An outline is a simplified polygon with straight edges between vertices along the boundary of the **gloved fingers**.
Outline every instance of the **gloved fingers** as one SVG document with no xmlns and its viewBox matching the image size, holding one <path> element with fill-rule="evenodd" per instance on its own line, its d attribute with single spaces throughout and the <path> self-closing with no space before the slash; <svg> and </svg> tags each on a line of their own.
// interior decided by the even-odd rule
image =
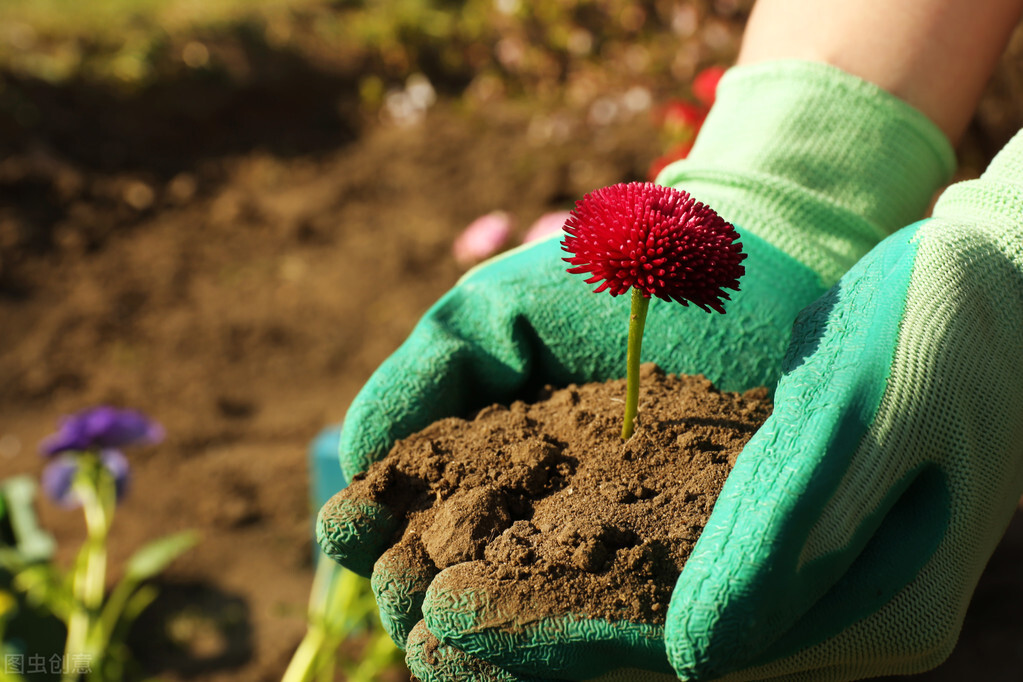
<svg viewBox="0 0 1023 682">
<path fill-rule="evenodd" d="M 925 470 L 901 469 L 899 462 L 873 483 L 851 480 L 870 468 L 851 466 L 878 409 L 895 348 L 912 262 L 914 229 L 905 229 L 876 248 L 871 258 L 860 262 L 833 289 L 800 315 L 775 397 L 775 411 L 742 452 L 719 497 L 712 516 L 679 579 L 669 607 L 666 634 L 668 654 L 676 670 L 687 679 L 714 679 L 755 664 L 793 641 L 785 635 L 828 593 L 836 594 L 841 580 L 856 580 L 854 566 L 885 522 L 904 521 L 902 496 L 918 497 L 928 510 L 938 509 L 943 498 L 940 486 Z M 806 636 L 823 637 L 843 629 L 867 604 L 844 603 Z M 888 596 L 930 555 L 917 555 L 904 567 L 885 574 L 891 582 L 873 587 Z M 933 552 L 933 538 L 927 534 L 920 539 Z M 864 569 L 863 580 L 879 575 Z"/>
<path fill-rule="evenodd" d="M 481 385 L 480 375 L 486 373 L 496 382 L 515 385 L 515 375 L 525 371 L 525 367 L 517 364 L 505 365 L 486 355 L 477 355 L 476 349 L 429 312 L 401 347 L 374 372 L 350 406 L 344 420 L 339 445 L 342 473 L 350 480 L 386 455 L 396 441 L 420 430 L 437 420 L 451 416 L 464 416 L 474 408 L 482 407 L 488 399 L 479 397 L 494 393 Z M 460 307 L 460 292 L 454 291 L 442 299 L 435 307 Z"/>
<path fill-rule="evenodd" d="M 785 636 L 808 646 L 829 623 L 829 613 L 841 614 L 848 627 L 805 653 L 802 660 L 828 661 L 846 679 L 921 672 L 940 663 L 954 647 L 973 588 L 1016 506 L 1023 486 L 1023 422 L 1018 418 L 1023 401 L 1020 321 L 1023 317 L 1023 296 L 1019 265 L 1004 257 L 1005 227 L 1019 220 L 1019 192 L 961 184 L 955 190 L 966 203 L 972 188 L 987 193 L 988 209 L 1002 221 L 986 223 L 976 205 L 946 206 L 960 211 L 960 221 L 932 219 L 917 233 L 913 275 L 900 317 L 898 343 L 887 378 L 884 399 L 856 453 L 856 457 L 830 505 L 858 511 L 885 507 L 877 499 L 901 490 L 901 496 L 841 581 L 849 594 L 827 593 Z M 839 537 L 840 525 L 823 515 L 815 532 L 819 537 Z"/>
<path fill-rule="evenodd" d="M 883 520 L 871 531 L 864 547 L 832 586 L 810 606 L 804 614 L 751 662 L 753 666 L 763 665 L 762 677 L 770 677 L 771 664 L 794 654 L 813 662 L 812 648 L 830 640 L 827 646 L 834 651 L 847 647 L 862 654 L 863 638 L 849 632 L 849 625 L 866 623 L 889 607 L 911 582 L 917 579 L 941 543 L 947 525 L 951 503 L 948 487 L 943 475 L 935 467 L 923 467 L 893 488 L 882 508 Z M 868 663 L 864 659 L 849 664 L 845 659 L 867 658 L 854 655 L 837 658 L 841 661 L 834 668 L 853 670 Z M 876 675 L 886 671 L 861 668 L 859 674 L 844 673 L 840 679 L 850 679 Z M 958 633 L 956 629 L 945 633 L 945 640 L 936 645 L 950 649 Z M 878 617 L 875 628 L 891 627 L 892 623 Z M 906 657 L 907 673 L 920 670 L 910 665 L 910 658 Z M 912 628 L 922 642 L 924 628 Z M 816 562 L 825 563 L 833 558 L 821 556 Z M 808 662 L 808 669 L 821 664 Z M 901 636 L 893 631 L 892 640 Z M 748 679 L 761 679 L 756 674 Z M 928 651 L 936 643 L 928 643 Z"/>
<path fill-rule="evenodd" d="M 552 682 L 555 678 L 517 674 L 470 655 L 451 645 L 442 643 L 431 633 L 424 622 L 419 621 L 409 635 L 406 661 L 411 673 L 422 682 L 478 682 L 482 680 L 501 682 Z M 589 682 L 676 682 L 678 678 L 673 674 L 658 673 L 636 668 L 619 668 L 593 679 Z"/>
<path fill-rule="evenodd" d="M 406 654 L 406 663 L 413 676 L 421 682 L 478 682 L 482 680 L 492 680 L 496 682 L 541 682 L 540 678 L 515 674 L 466 653 L 453 646 L 440 642 L 429 630 L 422 620 L 414 626 L 409 636 Z"/>
<path fill-rule="evenodd" d="M 445 569 L 432 582 L 423 603 L 423 614 L 426 627 L 445 643 L 467 654 L 518 674 L 580 680 L 598 677 L 625 665 L 670 674 L 671 669 L 664 652 L 663 625 L 590 618 L 567 613 L 543 614 L 525 600 L 543 588 L 514 572 L 498 578 L 479 562 L 467 562 Z"/>
<path fill-rule="evenodd" d="M 318 512 L 315 529 L 317 542 L 326 555 L 344 567 L 364 577 L 369 577 L 376 560 L 390 544 L 400 524 L 400 514 L 370 498 L 359 481 L 355 481 L 331 498 Z"/>
<path fill-rule="evenodd" d="M 552 678 L 541 678 L 513 673 L 468 654 L 450 645 L 441 643 L 429 630 L 423 622 L 418 622 L 409 636 L 406 662 L 412 674 L 422 682 L 478 682 L 482 680 L 494 680 L 499 682 L 552 682 Z M 589 682 L 676 682 L 678 678 L 673 674 L 657 673 L 636 668 L 620 668 L 593 679 Z"/>
<path fill-rule="evenodd" d="M 422 618 L 422 605 L 428 586 L 438 571 L 417 536 L 408 536 L 382 554 L 374 566 L 371 584 L 378 606 L 382 624 L 397 645 L 404 649 L 411 630 Z"/>
</svg>

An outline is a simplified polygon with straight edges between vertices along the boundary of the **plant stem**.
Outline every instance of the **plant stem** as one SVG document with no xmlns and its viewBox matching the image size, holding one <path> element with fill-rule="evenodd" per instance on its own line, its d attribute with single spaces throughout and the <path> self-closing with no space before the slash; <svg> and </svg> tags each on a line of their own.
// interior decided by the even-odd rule
<svg viewBox="0 0 1023 682">
<path fill-rule="evenodd" d="M 83 454 L 80 469 L 74 484 L 74 488 L 82 502 L 86 524 L 87 536 L 79 560 L 75 566 L 72 582 L 73 587 L 74 605 L 69 621 L 65 652 L 65 664 L 79 660 L 88 661 L 90 665 L 97 665 L 105 639 L 102 633 L 94 632 L 103 602 L 107 560 L 106 542 L 111 523 L 114 503 L 113 481 L 100 462 L 98 457 Z M 76 670 L 66 669 L 64 680 L 77 680 L 79 675 Z"/>
<path fill-rule="evenodd" d="M 625 413 L 621 438 L 626 441 L 632 436 L 634 429 L 634 422 L 638 409 L 640 355 L 645 322 L 650 299 L 643 295 L 640 289 L 633 287 L 627 353 L 627 388 Z"/>
<path fill-rule="evenodd" d="M 344 601 L 350 594 L 343 586 L 345 572 L 336 563 L 324 556 L 320 556 L 315 571 L 308 612 L 309 625 L 307 632 L 293 656 L 282 678 L 282 682 L 310 682 L 314 679 L 333 679 L 336 665 L 335 652 L 340 643 L 348 633 L 341 624 L 349 617 L 347 605 Z"/>
<path fill-rule="evenodd" d="M 319 672 L 318 662 L 322 654 L 321 650 L 327 638 L 325 631 L 318 625 L 312 623 L 291 660 L 282 678 L 282 682 L 310 682 Z"/>
</svg>

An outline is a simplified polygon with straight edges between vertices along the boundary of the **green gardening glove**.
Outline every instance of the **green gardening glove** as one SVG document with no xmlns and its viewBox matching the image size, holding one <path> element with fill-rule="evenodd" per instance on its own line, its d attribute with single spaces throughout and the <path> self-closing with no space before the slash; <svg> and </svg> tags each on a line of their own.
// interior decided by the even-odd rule
<svg viewBox="0 0 1023 682">
<path fill-rule="evenodd" d="M 980 179 L 956 184 L 943 193 L 930 219 L 900 231 L 878 246 L 800 317 L 776 393 L 774 414 L 744 449 L 677 584 L 668 613 L 666 639 L 671 661 L 684 680 L 851 680 L 887 674 L 912 674 L 937 666 L 953 649 L 971 594 L 1023 491 L 1023 134 L 1017 134 Z"/>
<path fill-rule="evenodd" d="M 951 173 L 953 158 L 946 139 L 916 111 L 870 85 L 829 67 L 801 61 L 733 69 L 720 83 L 717 102 L 689 159 L 666 170 L 659 181 L 690 192 L 737 226 L 748 257 L 742 287 L 722 317 L 658 300 L 651 301 L 642 360 L 655 362 L 670 373 L 703 373 L 725 391 L 775 384 L 796 314 L 891 230 L 921 214 L 935 188 Z M 592 293 L 582 279 L 566 274 L 559 242 L 552 240 L 518 250 L 470 272 L 426 314 L 405 344 L 379 368 L 350 407 L 341 437 L 341 464 L 349 479 L 385 455 L 393 442 L 443 417 L 468 414 L 486 405 L 530 396 L 545 384 L 562 385 L 620 377 L 624 374 L 629 301 Z M 511 614 L 505 627 L 478 627 L 473 618 L 484 610 L 487 594 L 461 591 L 456 565 L 435 576 L 402 562 L 399 552 L 388 552 L 400 521 L 392 511 L 370 502 L 334 499 L 321 510 L 317 531 L 322 549 L 347 567 L 371 577 L 383 620 L 398 645 L 408 646 L 410 667 L 421 680 L 565 678 L 584 679 L 623 666 L 670 673 L 661 625 L 562 618 L 524 625 Z"/>
</svg>

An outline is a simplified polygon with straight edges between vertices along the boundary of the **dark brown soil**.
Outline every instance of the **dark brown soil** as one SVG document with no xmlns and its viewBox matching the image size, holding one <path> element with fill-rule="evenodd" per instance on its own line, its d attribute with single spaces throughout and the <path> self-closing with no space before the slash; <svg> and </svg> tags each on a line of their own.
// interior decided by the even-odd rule
<svg viewBox="0 0 1023 682">
<path fill-rule="evenodd" d="M 741 394 L 718 392 L 705 377 L 667 375 L 651 364 L 643 365 L 638 428 L 626 443 L 620 437 L 625 381 L 621 380 L 550 390 L 547 398 L 536 403 L 488 406 L 471 420 L 445 419 L 396 444 L 389 455 L 352 483 L 342 496 L 379 501 L 407 515 L 407 523 L 398 533 L 398 546 L 419 575 L 472 561 L 467 587 L 502 584 L 502 589 L 487 591 L 517 608 L 526 622 L 537 616 L 571 613 L 648 623 L 662 623 L 676 579 L 701 532 L 740 450 L 771 412 L 765 388 Z M 527 603 L 537 612 L 521 612 Z"/>
</svg>

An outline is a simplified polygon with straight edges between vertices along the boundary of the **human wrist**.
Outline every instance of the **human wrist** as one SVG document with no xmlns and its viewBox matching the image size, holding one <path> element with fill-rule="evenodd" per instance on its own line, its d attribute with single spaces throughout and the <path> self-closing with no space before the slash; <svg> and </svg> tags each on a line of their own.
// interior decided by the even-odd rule
<svg viewBox="0 0 1023 682">
<path fill-rule="evenodd" d="M 880 88 L 831 66 L 812 62 L 785 60 L 735 67 L 722 78 L 716 102 L 687 160 L 665 168 L 657 182 L 683 188 L 699 200 L 713 205 L 726 219 L 758 236 L 815 270 L 826 284 L 832 283 L 881 239 L 924 213 L 935 191 L 952 175 L 956 159 L 947 138 L 921 113 Z"/>
<path fill-rule="evenodd" d="M 787 59 L 801 59 L 830 64 L 889 91 L 924 114 L 956 145 L 973 117 L 985 87 L 1023 14 L 1022 0 L 991 0 L 972 3 L 955 0 L 912 0 L 894 3 L 887 0 L 860 0 L 854 3 L 834 3 L 821 12 L 812 0 L 758 0 L 747 22 L 737 63 L 749 64 Z"/>
</svg>

